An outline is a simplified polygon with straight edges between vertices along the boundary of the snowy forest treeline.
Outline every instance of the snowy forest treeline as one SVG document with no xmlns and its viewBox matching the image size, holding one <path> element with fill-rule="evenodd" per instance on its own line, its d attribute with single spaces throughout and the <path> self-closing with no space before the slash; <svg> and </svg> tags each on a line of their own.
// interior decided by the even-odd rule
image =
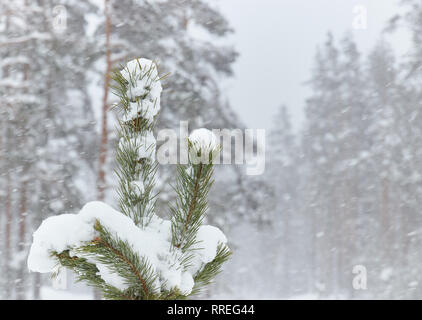
<svg viewBox="0 0 422 320">
<path fill-rule="evenodd" d="M 378 298 L 422 298 L 420 267 L 421 258 L 422 154 L 422 78 L 422 5 L 417 0 L 405 1 L 406 15 L 394 17 L 388 27 L 391 33 L 397 26 L 409 28 L 413 36 L 412 50 L 405 58 L 397 57 L 387 41 L 381 39 L 369 55 L 362 55 L 350 35 L 338 41 L 330 35 L 318 48 L 308 84 L 313 91 L 306 101 L 306 121 L 300 133 L 293 133 L 286 107 L 282 107 L 267 138 L 267 169 L 263 176 L 247 177 L 242 166 L 218 166 L 210 201 L 209 220 L 227 233 L 234 254 L 216 283 L 206 296 L 227 298 L 285 298 L 307 294 L 313 297 Z M 87 201 L 100 199 L 112 204 L 115 200 L 114 152 L 116 144 L 115 119 L 110 107 L 114 100 L 108 88 L 110 70 L 129 59 L 140 55 L 160 61 L 160 69 L 171 74 L 165 81 L 159 128 L 178 128 L 180 120 L 189 120 L 189 128 L 244 128 L 220 88 L 220 80 L 230 76 L 238 53 L 223 41 L 233 31 L 225 18 L 205 0 L 164 0 L 160 1 L 110 0 L 87 1 L 65 0 L 15 0 L 0 2 L 0 297 L 10 299 L 40 299 L 42 286 L 50 286 L 48 277 L 28 273 L 26 263 L 32 233 L 46 217 L 67 212 L 77 212 Z M 162 166 L 158 181 L 161 209 L 174 195 L 170 186 L 172 166 Z M 368 290 L 356 291 L 352 286 L 354 265 L 364 265 L 368 273 Z M 67 20 L 65 30 L 54 27 L 54 10 L 59 4 L 65 7 Z M 164 217 L 168 212 L 157 212 Z"/>
<path fill-rule="evenodd" d="M 274 128 L 269 136 L 266 174 L 262 179 L 270 189 L 259 210 L 268 214 L 268 224 L 250 231 L 260 241 L 247 241 L 248 233 L 238 230 L 249 247 L 242 250 L 243 258 L 235 260 L 236 266 L 223 275 L 242 285 L 230 293 L 245 292 L 242 297 L 269 298 L 279 297 L 336 298 L 421 299 L 422 223 L 422 77 L 422 3 L 418 1 L 403 1 L 406 14 L 393 16 L 369 55 L 362 54 L 349 34 L 337 41 L 329 32 L 325 42 L 318 46 L 313 67 L 307 85 L 313 90 L 305 103 L 306 122 L 298 134 L 293 133 L 286 107 L 282 107 L 274 120 Z M 400 28 L 408 28 L 412 35 L 411 51 L 404 57 L 398 57 L 386 39 L 390 33 L 396 32 Z M 353 288 L 353 281 L 357 274 L 355 266 L 366 269 L 367 275 L 366 291 Z"/>
</svg>

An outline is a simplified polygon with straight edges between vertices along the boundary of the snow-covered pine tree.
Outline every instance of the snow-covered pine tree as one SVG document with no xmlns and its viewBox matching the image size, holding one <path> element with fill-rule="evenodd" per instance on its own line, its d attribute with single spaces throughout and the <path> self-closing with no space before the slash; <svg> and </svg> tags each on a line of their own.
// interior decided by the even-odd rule
<svg viewBox="0 0 422 320">
<path fill-rule="evenodd" d="M 113 88 L 120 101 L 115 107 L 119 115 L 119 144 L 117 154 L 119 186 L 118 192 L 120 213 L 103 202 L 91 202 L 85 205 L 78 214 L 64 214 L 46 219 L 34 234 L 34 239 L 28 259 L 28 266 L 31 271 L 57 274 L 68 268 L 76 274 L 78 279 L 101 290 L 106 299 L 182 299 L 194 294 L 211 282 L 230 255 L 225 236 L 218 228 L 202 224 L 207 205 L 207 196 L 212 184 L 213 160 L 220 151 L 215 136 L 206 129 L 197 129 L 189 136 L 189 161 L 187 165 L 179 165 L 176 187 L 177 201 L 171 208 L 171 220 L 163 220 L 154 213 L 156 197 L 154 190 L 154 178 L 157 167 L 155 157 L 156 142 L 153 133 L 156 117 L 160 109 L 161 79 L 156 64 L 148 59 L 131 60 L 122 70 L 113 72 Z"/>
<path fill-rule="evenodd" d="M 398 172 L 393 171 L 400 191 L 390 197 L 390 206 L 398 204 L 398 210 L 394 209 L 394 217 L 398 216 L 397 211 L 401 212 L 400 217 L 400 223 L 390 222 L 400 230 L 399 236 L 395 241 L 400 245 L 395 245 L 397 252 L 390 253 L 391 261 L 389 268 L 385 268 L 386 274 L 392 274 L 387 270 L 392 270 L 391 266 L 401 260 L 402 265 L 392 268 L 402 270 L 401 274 L 394 272 L 396 278 L 402 282 L 401 286 L 391 288 L 391 294 L 395 294 L 399 288 L 409 288 L 411 283 L 420 277 L 421 271 L 418 267 L 422 256 L 420 248 L 422 243 L 422 234 L 417 231 L 422 223 L 420 212 L 422 204 L 422 178 L 421 174 L 422 144 L 422 132 L 420 124 L 422 120 L 422 115 L 420 111 L 422 107 L 422 79 L 420 71 L 422 67 L 422 22 L 421 18 L 422 12 L 422 2 L 415 0 L 406 0 L 401 3 L 404 9 L 402 13 L 392 17 L 390 26 L 393 30 L 400 31 L 404 25 L 410 33 L 411 45 L 403 60 L 399 66 L 398 75 L 395 85 L 399 85 L 398 96 L 399 107 L 393 117 L 396 130 L 397 144 L 396 149 L 400 148 L 400 153 L 394 152 L 400 163 Z M 420 296 L 422 291 L 419 285 L 409 290 L 402 290 L 402 297 L 413 299 Z M 383 278 L 390 284 L 392 276 Z M 401 258 L 396 257 L 399 252 Z M 390 251 L 394 248 L 389 246 Z"/>
<path fill-rule="evenodd" d="M 114 67 L 126 59 L 134 57 L 140 52 L 147 52 L 159 61 L 162 68 L 173 75 L 166 81 L 167 93 L 162 99 L 165 112 L 161 113 L 156 125 L 158 129 L 164 128 L 179 129 L 179 119 L 189 119 L 189 127 L 228 128 L 246 128 L 234 112 L 221 87 L 221 79 L 233 76 L 232 66 L 237 56 L 236 51 L 225 41 L 215 41 L 225 39 L 234 31 L 214 1 L 196 0 L 175 0 L 153 1 L 123 0 L 107 0 L 108 8 L 105 12 L 102 1 L 95 1 L 101 5 L 96 20 L 105 22 L 98 24 L 94 34 L 99 52 L 104 52 L 104 40 L 109 32 L 110 63 Z M 251 183 L 245 175 L 243 166 L 218 166 L 214 173 L 220 182 L 213 187 L 209 197 L 210 207 L 209 223 L 221 226 L 236 225 L 239 219 L 254 209 L 254 193 L 250 187 Z M 109 173 L 114 166 L 112 146 L 115 142 L 114 136 L 111 131 L 115 121 L 111 114 L 102 112 L 101 129 L 102 140 L 105 145 L 100 153 L 102 157 L 97 170 L 105 175 L 98 178 L 98 183 L 107 201 L 114 182 Z M 161 195 L 156 204 L 159 209 L 167 207 L 168 203 L 174 200 L 174 194 L 171 186 L 174 182 L 175 170 L 174 166 L 161 166 L 157 175 L 157 188 Z M 107 110 L 107 105 L 113 101 L 105 94 L 106 71 L 104 54 L 93 55 L 94 64 L 91 69 L 96 73 L 100 65 L 99 75 L 105 80 L 97 79 L 101 87 L 97 89 L 103 93 L 100 98 L 106 104 L 102 110 Z M 109 16 L 109 30 L 105 13 Z M 202 33 L 198 38 L 197 29 Z M 100 195 L 97 200 L 102 200 Z"/>
<path fill-rule="evenodd" d="M 276 289 L 278 294 L 282 296 L 289 296 L 293 287 L 300 287 L 302 284 L 293 283 L 300 277 L 293 277 L 292 273 L 300 274 L 300 270 L 292 270 L 292 267 L 298 262 L 298 257 L 303 252 L 303 247 L 298 239 L 303 236 L 300 231 L 298 220 L 301 218 L 298 203 L 298 189 L 300 185 L 300 174 L 301 162 L 299 149 L 296 143 L 291 122 L 290 115 L 286 106 L 282 105 L 275 116 L 273 128 L 269 135 L 270 146 L 268 154 L 268 167 L 266 170 L 265 175 L 271 186 L 272 191 L 267 199 L 265 206 L 271 214 L 270 218 L 271 223 L 270 227 L 274 230 L 283 230 L 268 238 L 270 242 L 282 244 L 279 248 L 271 253 L 272 264 L 278 267 L 274 268 L 274 276 L 281 280 Z"/>
<path fill-rule="evenodd" d="M 362 194 L 371 194 L 363 191 L 369 185 L 365 169 L 368 139 L 365 135 L 368 126 L 367 103 L 367 86 L 363 80 L 365 75 L 361 66 L 361 57 L 353 40 L 348 35 L 337 45 L 330 33 L 325 44 L 317 53 L 314 70 L 309 83 L 314 93 L 308 100 L 306 108 L 307 124 L 303 141 L 307 174 L 305 181 L 309 181 L 305 188 L 306 210 L 310 218 L 311 224 L 310 230 L 312 254 L 311 279 L 315 279 L 313 285 L 317 291 L 347 294 L 352 294 L 348 285 L 351 275 L 348 266 L 358 264 L 358 258 L 362 251 L 358 251 L 359 231 L 359 219 L 365 210 L 357 201 L 362 198 Z M 336 251 L 331 251 L 332 243 L 338 243 Z"/>
</svg>

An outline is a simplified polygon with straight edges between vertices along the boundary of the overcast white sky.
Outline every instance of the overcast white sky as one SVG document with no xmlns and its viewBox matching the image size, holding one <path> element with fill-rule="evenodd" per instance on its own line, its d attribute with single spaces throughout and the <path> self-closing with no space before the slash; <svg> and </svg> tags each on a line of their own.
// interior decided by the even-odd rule
<svg viewBox="0 0 422 320">
<path fill-rule="evenodd" d="M 368 52 L 378 39 L 387 22 L 399 9 L 398 0 L 221 0 L 216 0 L 222 12 L 229 20 L 236 33 L 229 39 L 241 55 L 235 65 L 235 78 L 225 84 L 230 101 L 247 126 L 254 128 L 270 128 L 273 123 L 272 118 L 281 104 L 286 104 L 289 108 L 295 127 L 299 129 L 303 119 L 303 108 L 305 99 L 310 91 L 302 84 L 309 78 L 316 46 L 325 41 L 327 32 L 331 31 L 338 40 L 348 31 L 352 32 L 361 51 Z M 358 4 L 367 7 L 367 30 L 357 30 L 352 27 L 356 14 L 352 11 Z M 393 37 L 389 36 L 394 46 L 402 51 L 409 41 L 402 31 Z"/>
</svg>

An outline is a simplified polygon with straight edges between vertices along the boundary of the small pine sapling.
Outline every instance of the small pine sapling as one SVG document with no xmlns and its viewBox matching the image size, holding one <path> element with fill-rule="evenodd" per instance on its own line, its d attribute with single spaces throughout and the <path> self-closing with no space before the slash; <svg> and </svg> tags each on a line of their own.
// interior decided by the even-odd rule
<svg viewBox="0 0 422 320">
<path fill-rule="evenodd" d="M 77 280 L 99 289 L 106 299 L 183 299 L 197 293 L 211 282 L 230 255 L 226 237 L 218 228 L 203 224 L 207 206 L 207 197 L 213 182 L 213 161 L 219 152 L 219 146 L 215 136 L 207 129 L 196 129 L 188 138 L 189 161 L 187 165 L 178 165 L 175 189 L 177 200 L 170 207 L 170 220 L 163 220 L 155 214 L 155 201 L 157 197 L 154 188 L 157 169 L 156 152 L 156 142 L 153 132 L 160 107 L 161 79 L 155 62 L 145 59 L 136 59 L 127 63 L 123 69 L 114 71 L 112 77 L 114 83 L 112 88 L 119 101 L 115 106 L 119 120 L 119 142 L 117 152 L 118 203 L 119 211 L 104 203 L 96 201 L 87 203 L 78 214 L 64 214 L 47 218 L 33 235 L 33 242 L 28 259 L 28 266 L 31 271 L 57 274 L 68 268 L 76 274 Z"/>
</svg>

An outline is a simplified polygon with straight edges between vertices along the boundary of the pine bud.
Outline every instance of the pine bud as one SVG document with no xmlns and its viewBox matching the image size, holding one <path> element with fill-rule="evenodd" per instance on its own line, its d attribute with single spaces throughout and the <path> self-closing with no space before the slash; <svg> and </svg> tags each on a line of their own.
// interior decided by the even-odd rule
<svg viewBox="0 0 422 320">
<path fill-rule="evenodd" d="M 189 151 L 189 157 L 192 164 L 197 164 L 201 163 L 206 164 L 212 163 L 218 155 L 220 151 L 220 146 L 218 143 L 217 138 L 213 132 L 204 128 L 193 130 L 188 139 Z"/>
</svg>

